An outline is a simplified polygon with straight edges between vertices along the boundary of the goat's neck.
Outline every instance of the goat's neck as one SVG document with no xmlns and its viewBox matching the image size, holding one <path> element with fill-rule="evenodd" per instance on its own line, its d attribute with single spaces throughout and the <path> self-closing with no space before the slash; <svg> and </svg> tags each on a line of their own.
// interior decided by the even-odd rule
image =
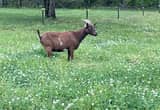
<svg viewBox="0 0 160 110">
<path fill-rule="evenodd" d="M 85 30 L 85 28 L 82 29 L 76 32 L 76 37 L 80 43 L 88 34 Z"/>
</svg>

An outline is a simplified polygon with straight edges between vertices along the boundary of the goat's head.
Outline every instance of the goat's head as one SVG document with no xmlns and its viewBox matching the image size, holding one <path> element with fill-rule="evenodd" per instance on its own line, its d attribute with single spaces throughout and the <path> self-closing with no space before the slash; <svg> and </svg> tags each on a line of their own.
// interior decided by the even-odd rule
<svg viewBox="0 0 160 110">
<path fill-rule="evenodd" d="M 94 36 L 97 36 L 96 27 L 95 29 L 95 24 L 92 24 L 90 20 L 84 19 L 86 20 L 82 20 L 85 22 L 85 28 L 87 33 Z"/>
</svg>

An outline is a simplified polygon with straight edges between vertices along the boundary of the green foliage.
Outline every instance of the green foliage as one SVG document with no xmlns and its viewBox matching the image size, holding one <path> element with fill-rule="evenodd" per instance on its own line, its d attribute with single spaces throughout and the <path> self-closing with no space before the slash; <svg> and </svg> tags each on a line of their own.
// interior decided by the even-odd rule
<svg viewBox="0 0 160 110">
<path fill-rule="evenodd" d="M 79 8 L 84 7 L 85 3 L 84 4 L 84 0 L 66 0 L 68 1 L 64 0 L 55 0 L 56 4 L 56 7 L 65 8 Z"/>
<path fill-rule="evenodd" d="M 40 10 L 34 9 L 13 9 L 1 8 L 0 11 L 0 86 L 0 110 L 69 110 L 67 109 L 76 110 L 90 110 L 88 109 L 97 110 L 160 110 L 160 76 L 159 78 L 160 70 L 160 30 L 159 13 L 152 11 L 145 11 L 145 17 L 143 17 L 141 11 L 125 11 L 121 10 L 121 17 L 118 21 L 115 14 L 115 10 L 109 10 L 105 9 L 101 10 L 89 10 L 91 19 L 93 22 L 97 22 L 97 26 L 98 36 L 96 37 L 88 36 L 81 44 L 78 50 L 75 51 L 75 59 L 71 62 L 67 62 L 67 52 L 57 53 L 55 52 L 52 58 L 47 58 L 43 47 L 40 45 L 36 31 L 38 28 L 41 32 L 52 31 L 63 31 L 76 30 L 84 26 L 81 20 L 85 17 L 84 10 L 78 9 L 71 10 L 67 9 L 57 9 L 57 17 L 54 21 L 46 20 L 45 25 L 42 25 L 40 17 L 41 13 Z"/>
<path fill-rule="evenodd" d="M 160 1 L 157 0 L 55 0 L 56 2 L 56 7 L 65 8 L 80 8 L 85 7 L 85 1 L 89 3 L 89 6 L 95 7 L 98 6 L 118 6 L 116 5 L 121 4 L 121 6 L 126 7 L 139 7 L 143 6 L 148 7 L 152 7 L 156 8 L 158 6 L 158 2 Z M 43 0 L 9 0 L 5 0 L 5 3 L 7 3 L 7 6 L 14 7 L 18 7 L 18 6 L 20 2 L 20 1 L 22 2 L 22 6 L 25 7 L 40 7 L 44 6 L 43 4 Z"/>
</svg>

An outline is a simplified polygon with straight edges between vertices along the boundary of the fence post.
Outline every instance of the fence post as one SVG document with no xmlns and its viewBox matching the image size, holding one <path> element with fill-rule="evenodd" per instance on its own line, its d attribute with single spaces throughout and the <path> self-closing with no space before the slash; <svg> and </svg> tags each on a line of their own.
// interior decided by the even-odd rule
<svg viewBox="0 0 160 110">
<path fill-rule="evenodd" d="M 86 19 L 90 18 L 89 17 L 89 9 L 90 1 L 88 0 L 84 0 L 85 9 L 86 13 Z"/>
<path fill-rule="evenodd" d="M 42 24 L 45 24 L 45 15 L 44 11 L 45 13 L 45 8 L 42 8 L 41 11 L 42 16 L 41 14 Z"/>
<path fill-rule="evenodd" d="M 144 7 L 142 7 L 142 14 L 144 17 Z"/>
<path fill-rule="evenodd" d="M 86 10 L 86 19 L 88 19 L 89 11 L 87 7 Z"/>
<path fill-rule="evenodd" d="M 119 20 L 120 16 L 120 7 L 118 5 L 117 10 L 117 17 Z"/>
<path fill-rule="evenodd" d="M 160 0 L 158 2 L 158 11 L 160 14 Z"/>
</svg>

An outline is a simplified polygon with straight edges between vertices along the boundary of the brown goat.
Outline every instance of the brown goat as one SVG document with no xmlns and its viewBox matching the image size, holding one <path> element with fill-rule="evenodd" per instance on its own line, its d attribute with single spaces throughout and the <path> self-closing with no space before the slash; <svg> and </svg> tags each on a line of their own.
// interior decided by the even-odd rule
<svg viewBox="0 0 160 110">
<path fill-rule="evenodd" d="M 40 42 L 43 46 L 45 49 L 47 53 L 48 57 L 51 57 L 52 53 L 52 51 L 60 52 L 64 50 L 65 49 L 69 50 L 68 51 L 68 60 L 72 60 L 74 56 L 73 55 L 74 50 L 78 48 L 82 40 L 89 34 L 95 36 L 97 36 L 97 33 L 94 25 L 88 20 L 84 20 L 85 24 L 85 27 L 77 31 L 60 32 L 48 32 L 44 33 L 41 35 L 40 36 L 40 32 L 38 29 L 37 31 L 40 41 Z"/>
</svg>

